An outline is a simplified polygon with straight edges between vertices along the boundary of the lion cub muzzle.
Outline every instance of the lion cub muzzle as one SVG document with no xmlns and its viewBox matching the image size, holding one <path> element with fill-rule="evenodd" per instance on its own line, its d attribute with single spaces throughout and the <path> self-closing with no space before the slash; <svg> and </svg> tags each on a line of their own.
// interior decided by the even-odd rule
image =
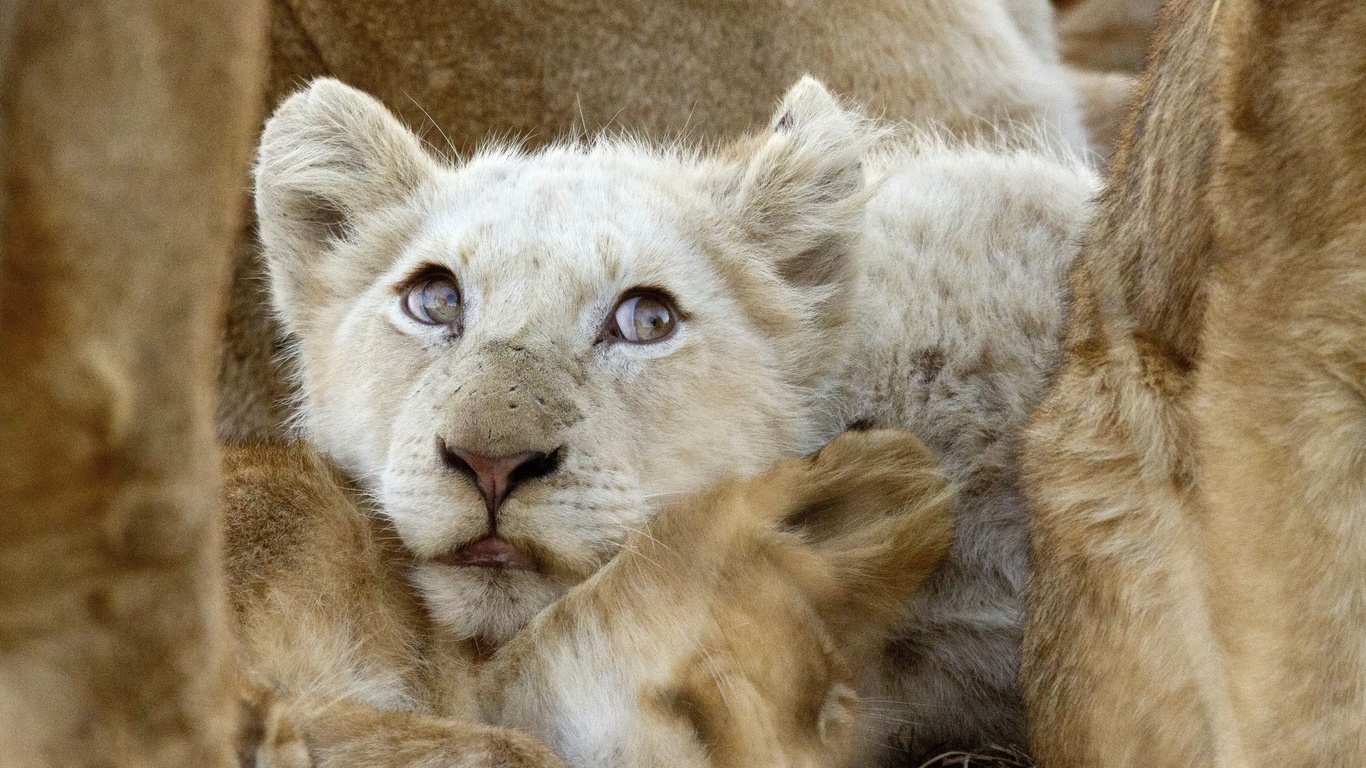
<svg viewBox="0 0 1366 768">
<path fill-rule="evenodd" d="M 503 502 L 515 488 L 525 482 L 549 476 L 558 469 L 560 449 L 551 452 L 525 451 L 502 457 L 490 457 L 447 445 L 438 438 L 438 450 L 445 465 L 453 471 L 466 476 L 473 482 L 484 501 L 488 517 L 488 535 L 436 558 L 436 562 L 459 566 L 533 571 L 540 569 L 535 555 L 497 535 L 498 512 Z"/>
</svg>

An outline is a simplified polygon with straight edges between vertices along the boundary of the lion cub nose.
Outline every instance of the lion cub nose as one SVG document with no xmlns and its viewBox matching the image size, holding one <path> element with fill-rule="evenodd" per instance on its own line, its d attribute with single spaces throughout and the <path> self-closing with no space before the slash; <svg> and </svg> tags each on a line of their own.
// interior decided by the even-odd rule
<svg viewBox="0 0 1366 768">
<path fill-rule="evenodd" d="M 443 442 L 440 446 L 443 461 L 447 466 L 473 480 L 486 505 L 490 518 L 495 516 L 502 503 L 517 486 L 526 481 L 548 476 L 558 468 L 560 449 L 548 453 L 538 452 L 522 452 L 496 457 L 486 456 L 456 447 L 448 447 Z"/>
</svg>

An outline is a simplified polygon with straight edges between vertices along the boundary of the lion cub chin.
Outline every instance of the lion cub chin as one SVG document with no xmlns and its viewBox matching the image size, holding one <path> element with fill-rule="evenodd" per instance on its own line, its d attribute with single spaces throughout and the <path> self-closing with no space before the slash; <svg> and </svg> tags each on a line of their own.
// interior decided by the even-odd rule
<svg viewBox="0 0 1366 768">
<path fill-rule="evenodd" d="M 574 766 L 846 766 L 858 750 L 863 723 L 857 690 L 916 589 L 938 566 L 951 545 L 952 497 L 932 455 L 908 432 L 847 433 L 813 456 L 785 461 L 755 479 L 733 480 L 672 505 L 629 538 L 619 556 L 544 612 L 488 662 L 472 647 L 435 644 L 422 611 L 405 583 L 402 552 L 386 542 L 385 527 L 344 479 L 304 446 L 228 449 L 228 560 L 244 692 L 252 715 L 242 751 L 260 766 L 561 765 L 537 737 Z"/>
</svg>

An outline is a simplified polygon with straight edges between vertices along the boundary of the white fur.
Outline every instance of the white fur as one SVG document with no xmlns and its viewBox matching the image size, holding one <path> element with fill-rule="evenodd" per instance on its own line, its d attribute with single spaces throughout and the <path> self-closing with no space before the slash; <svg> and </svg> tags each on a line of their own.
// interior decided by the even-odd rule
<svg viewBox="0 0 1366 768">
<path fill-rule="evenodd" d="M 901 138 L 841 107 L 821 85 L 808 77 L 787 95 L 768 133 L 718 155 L 655 148 L 626 138 L 557 147 L 533 154 L 498 149 L 451 168 L 430 158 L 377 102 L 334 81 L 320 81 L 285 104 L 266 127 L 257 175 L 257 203 L 276 307 L 297 345 L 304 435 L 373 489 L 407 547 L 424 559 L 485 535 L 486 512 L 471 482 L 441 466 L 436 438 L 472 441 L 486 455 L 562 449 L 564 460 L 555 475 L 519 487 L 500 513 L 499 532 L 548 555 L 543 573 L 490 573 L 432 563 L 418 567 L 417 583 L 439 623 L 457 635 L 505 639 L 559 594 L 600 567 L 667 494 L 690 491 L 728 474 L 757 472 L 779 457 L 820 445 L 854 417 L 917 430 L 968 493 L 959 506 L 960 537 L 951 562 L 918 603 L 901 645 L 922 655 L 912 675 L 890 670 L 871 686 L 904 703 L 904 724 L 875 735 L 909 749 L 1021 737 L 1014 681 L 1026 541 L 1014 479 L 1014 437 L 1056 350 L 1063 276 L 1096 181 L 1081 163 L 1022 148 L 969 148 L 925 138 Z M 688 318 L 666 342 L 645 346 L 598 342 L 599 331 L 623 291 L 641 285 L 667 288 Z M 467 312 L 460 338 L 416 323 L 399 312 L 396 287 L 423 264 L 443 264 L 459 278 Z M 583 702 L 610 728 L 627 716 L 606 702 Z"/>
</svg>

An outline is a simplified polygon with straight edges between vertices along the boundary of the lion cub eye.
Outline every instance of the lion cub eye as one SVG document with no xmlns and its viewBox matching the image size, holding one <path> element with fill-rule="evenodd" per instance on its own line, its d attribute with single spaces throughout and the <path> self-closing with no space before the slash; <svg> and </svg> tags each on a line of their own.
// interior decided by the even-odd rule
<svg viewBox="0 0 1366 768">
<path fill-rule="evenodd" d="M 648 292 L 626 297 L 620 302 L 614 311 L 609 326 L 609 335 L 633 343 L 648 343 L 660 341 L 671 335 L 676 325 L 677 313 L 666 296 L 655 292 Z"/>
<path fill-rule="evenodd" d="M 460 291 L 453 277 L 441 275 L 433 275 L 419 280 L 408 287 L 402 295 L 402 306 L 406 314 L 421 323 L 431 325 L 457 326 L 463 314 Z"/>
</svg>

